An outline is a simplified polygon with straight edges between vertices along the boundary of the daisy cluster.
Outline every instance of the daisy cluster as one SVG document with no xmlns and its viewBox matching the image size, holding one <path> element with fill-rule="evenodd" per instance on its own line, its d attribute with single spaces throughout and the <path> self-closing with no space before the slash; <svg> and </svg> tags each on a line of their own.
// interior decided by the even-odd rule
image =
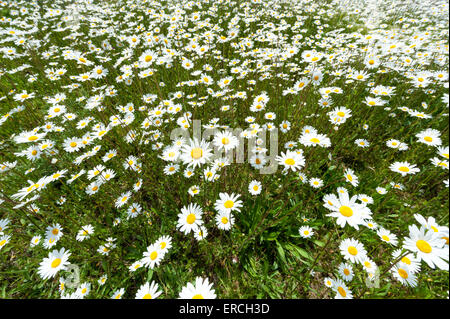
<svg viewBox="0 0 450 319">
<path fill-rule="evenodd" d="M 170 1 L 141 0 L 93 1 L 46 0 L 0 0 L 0 258 L 0 272 L 30 273 L 27 282 L 44 281 L 50 295 L 66 298 L 200 298 L 235 297 L 235 281 L 253 275 L 255 291 L 260 291 L 259 278 L 303 278 L 302 287 L 315 280 L 332 289 L 321 296 L 347 299 L 364 295 L 366 284 L 361 278 L 385 282 L 389 276 L 398 287 L 419 287 L 423 278 L 434 270 L 440 277 L 448 275 L 448 170 L 449 166 L 448 127 L 449 96 L 448 91 L 448 1 L 438 0 L 428 3 L 417 0 L 292 1 L 234 0 Z M 68 276 L 74 265 L 82 269 L 76 285 Z M 261 268 L 274 273 L 262 277 Z"/>
</svg>

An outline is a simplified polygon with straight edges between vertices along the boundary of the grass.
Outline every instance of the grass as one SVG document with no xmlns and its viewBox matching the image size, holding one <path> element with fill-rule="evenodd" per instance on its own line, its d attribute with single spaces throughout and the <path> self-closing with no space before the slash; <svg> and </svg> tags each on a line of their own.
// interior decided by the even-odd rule
<svg viewBox="0 0 450 319">
<path fill-rule="evenodd" d="M 70 263 L 80 266 L 79 283 L 91 283 L 88 298 L 110 298 L 117 289 L 125 288 L 124 298 L 133 298 L 143 282 L 156 281 L 163 298 L 177 298 L 181 290 L 198 276 L 209 279 L 218 298 L 333 298 L 337 294 L 323 284 L 325 277 L 339 278 L 338 266 L 345 261 L 338 247 L 345 238 L 354 238 L 360 241 L 383 274 L 378 287 L 371 288 L 366 285 L 367 274 L 359 264 L 353 264 L 354 279 L 346 283 L 354 298 L 448 298 L 448 270 L 432 269 L 422 260 L 416 287 L 403 285 L 389 273 L 397 261 L 391 255 L 410 235 L 408 227 L 417 223 L 414 214 L 435 218 L 437 225 L 448 227 L 448 189 L 443 181 L 448 179 L 448 170 L 432 165 L 430 159 L 437 156 L 436 148 L 419 142 L 416 134 L 431 127 L 439 132 L 443 147 L 448 145 L 448 105 L 442 97 L 449 92 L 443 83 L 434 79 L 424 88 L 417 87 L 405 72 L 416 74 L 421 71 L 448 72 L 448 34 L 439 32 L 448 26 L 448 19 L 440 23 L 427 9 L 389 13 L 378 22 L 388 24 L 386 28 L 369 29 L 365 24 L 368 14 L 361 5 L 360 14 L 337 7 L 337 1 L 310 2 L 307 7 L 295 3 L 235 1 L 211 2 L 187 10 L 181 16 L 190 17 L 196 12 L 210 18 L 208 27 L 194 29 L 193 20 L 185 26 L 176 23 L 175 30 L 202 36 L 200 43 L 209 45 L 209 51 L 202 56 L 185 49 L 191 40 L 170 34 L 170 21 L 144 14 L 145 3 L 135 1 L 136 6 L 128 7 L 124 1 L 113 1 L 92 8 L 80 7 L 81 17 L 102 19 L 114 31 L 95 36 L 92 31 L 104 28 L 98 21 L 91 25 L 83 18 L 74 40 L 67 37 L 73 33 L 69 28 L 58 31 L 57 26 L 68 12 L 52 17 L 44 15 L 49 8 L 64 8 L 70 1 L 39 1 L 39 8 L 26 3 L 28 10 L 42 15 L 29 20 L 38 27 L 37 32 L 24 34 L 25 41 L 40 40 L 40 47 L 20 46 L 9 40 L 2 43 L 0 61 L 4 69 L 0 74 L 0 117 L 22 104 L 26 110 L 12 114 L 0 125 L 0 165 L 17 161 L 16 167 L 0 172 L 0 219 L 10 220 L 4 235 L 11 235 L 10 241 L 0 248 L 0 298 L 60 298 L 59 279 L 70 275 L 62 269 L 54 278 L 43 280 L 38 273 L 39 264 L 54 249 L 66 248 L 71 251 Z M 141 127 L 149 112 L 170 98 L 204 125 L 217 117 L 221 126 L 248 128 L 246 117 L 253 116 L 260 125 L 272 121 L 278 127 L 283 120 L 290 120 L 291 128 L 287 133 L 278 132 L 278 152 L 285 151 L 285 143 L 299 139 L 305 126 L 312 126 L 331 140 L 330 148 L 298 146 L 303 152 L 305 164 L 301 171 L 309 178 L 320 178 L 324 184 L 319 189 L 302 182 L 296 172 L 282 174 L 280 165 L 276 174 L 263 175 L 248 163 L 234 163 L 221 169 L 218 181 L 206 181 L 202 176 L 204 165 L 190 179 L 183 177 L 184 163 L 175 175 L 167 175 L 163 170 L 167 163 L 161 159 L 161 149 L 154 149 L 157 142 L 165 147 L 171 144 L 170 132 L 177 127 L 178 114 L 165 114 L 163 126 Z M 376 232 L 366 227 L 339 226 L 323 204 L 324 195 L 336 193 L 337 187 L 346 187 L 350 195 L 363 194 L 373 197 L 372 220 L 398 237 L 399 245 L 395 247 L 380 240 Z M 413 57 L 424 63 L 411 66 L 389 63 L 390 59 L 404 57 L 404 53 L 379 49 L 381 65 L 373 70 L 366 66 L 366 42 L 359 40 L 369 34 L 381 34 L 387 30 L 396 42 L 408 43 L 415 34 L 421 35 L 429 29 L 430 35 L 416 51 L 441 56 L 447 64 L 438 65 L 434 59 Z M 172 66 L 152 64 L 154 75 L 144 78 L 138 76 L 140 69 L 130 70 L 131 85 L 116 80 L 127 72 L 119 68 L 136 62 L 145 50 L 143 45 L 132 46 L 119 36 L 136 36 L 150 30 L 160 38 L 167 38 L 180 55 L 174 58 Z M 134 120 L 128 125 L 118 125 L 84 149 L 69 154 L 62 146 L 66 139 L 93 131 L 93 124 L 82 130 L 75 128 L 79 120 L 92 116 L 94 123 L 110 124 L 112 115 L 126 116 L 117 107 L 134 104 Z M 49 132 L 45 138 L 53 141 L 58 154 L 43 153 L 35 162 L 17 154 L 31 143 L 17 143 L 14 136 L 49 123 L 64 128 L 62 132 Z M 206 239 L 200 241 L 177 230 L 178 213 L 190 203 L 197 203 L 204 209 L 202 219 L 208 231 Z M 214 204 L 222 192 L 241 194 L 242 211 L 234 213 L 235 223 L 229 232 L 216 227 Z M 141 258 L 147 247 L 164 235 L 172 237 L 172 245 L 159 266 L 130 272 L 130 265 Z M 83 176 L 68 185 L 67 180 L 82 169 L 89 170 L 101 163 L 117 174 L 90 197 L 84 190 L 92 181 Z M 35 200 L 18 208 L 14 195 L 31 181 L 68 169 L 64 177 L 48 184 Z M 207 64 L 213 69 L 207 73 L 217 82 L 229 74 L 233 79 L 223 96 L 213 96 L 205 85 L 178 85 L 195 78 L 191 71 L 201 70 Z M 63 227 L 63 235 L 53 248 L 30 247 L 31 238 L 39 234 L 44 241 L 46 228 L 56 223 Z M 50 104 L 44 99 L 59 93 L 67 95 L 62 105 L 78 117 L 73 121 L 65 120 L 63 115 L 46 120 Z M 375 85 L 395 86 L 395 93 L 381 98 L 388 104 L 370 107 L 363 102 Z M 283 91 L 319 68 L 324 76 L 319 85 L 310 84 L 295 94 L 284 95 Z M 205 30 L 220 36 L 233 28 L 232 18 L 240 13 L 239 36 L 221 43 L 216 39 L 207 44 Z M 114 86 L 118 95 L 103 98 L 102 110 L 85 108 L 87 99 L 106 90 L 101 86 Z M 396 161 L 406 161 L 420 167 L 420 172 L 404 177 L 388 168 Z M 351 117 L 342 125 L 332 125 L 327 114 L 336 107 L 351 109 Z M 110 71 L 105 78 L 81 81 L 70 77 L 89 72 L 98 64 Z M 330 108 L 319 107 L 321 87 L 340 87 L 344 94 L 332 94 Z M 301 56 L 307 49 L 337 55 L 337 59 L 322 58 L 317 64 L 306 62 Z M 285 50 L 297 46 L 299 51 L 291 57 L 256 55 L 253 49 Z M 131 189 L 140 178 L 143 184 L 126 206 L 118 208 L 113 203 L 125 192 Z M 87 52 L 86 59 L 95 62 L 91 67 L 62 56 L 65 49 Z M 269 101 L 264 112 L 253 112 L 249 109 L 260 92 L 267 92 Z M 411 34 L 401 32 L 400 17 L 429 18 L 429 22 L 411 22 Z M 81 243 L 75 239 L 81 227 L 92 223 L 96 232 Z M 30 14 L 14 15 L 14 4 L 2 8 L 0 17 L 23 20 Z M 105 257 L 96 250 L 111 236 L 117 246 Z M 143 165 L 139 171 L 124 169 L 123 164 L 131 154 Z M 99 153 L 75 165 L 75 158 L 98 145 L 102 146 Z M 397 139 L 409 145 L 407 152 L 386 147 L 388 139 Z M 45 75 L 49 67 L 64 68 L 68 71 L 55 81 Z M 262 192 L 255 197 L 248 192 L 248 185 L 253 179 L 262 183 Z M 346 181 L 344 171 L 352 168 L 360 181 L 356 187 Z M 127 209 L 131 203 L 138 203 L 143 209 L 135 218 L 128 218 Z M 163 8 L 170 18 L 175 14 L 166 1 L 149 5 L 153 9 Z M 240 78 L 231 72 L 235 58 L 248 74 Z M 368 74 L 367 80 L 349 80 L 348 74 L 364 69 Z M 309 225 L 315 232 L 310 239 L 299 235 L 299 226 Z M 432 115 L 428 120 L 401 110 L 403 106 Z M 98 52 L 89 51 L 89 44 L 101 49 L 104 40 L 108 40 L 113 49 Z M 18 103 L 13 97 L 24 90 L 36 96 Z M 106 163 L 101 158 L 109 149 L 117 149 L 117 156 Z M 181 56 L 191 59 L 195 66 L 189 71 L 182 67 Z M 27 29 L 18 23 L 2 22 L 3 29 Z M 240 50 L 238 42 L 253 39 L 253 48 Z M 187 193 L 192 184 L 200 186 L 200 194 L 193 197 Z M 131 46 L 133 53 L 119 66 L 115 64 Z M 148 104 L 141 99 L 146 94 L 156 94 L 156 101 Z M 354 141 L 362 138 L 370 142 L 369 148 L 358 147 Z M 129 144 L 124 137 L 134 131 L 137 139 Z M 7 47 L 15 47 L 18 55 L 8 58 Z M 264 119 L 265 111 L 277 114 L 274 121 Z M 157 43 L 151 48 L 162 55 L 163 44 Z M 233 93 L 246 92 L 247 99 L 233 98 Z M 439 54 L 436 48 L 440 40 L 447 49 Z M 393 189 L 391 182 L 403 184 L 404 190 Z M 103 286 L 96 282 L 103 274 L 108 278 Z M 176 91 L 184 92 L 181 99 L 171 98 Z M 388 192 L 382 196 L 375 190 L 383 186 Z M 243 11 L 255 21 L 244 22 Z M 345 76 L 332 75 L 335 70 L 342 70 Z M 0 39 L 10 39 L 8 33 L 0 33 Z M 32 212 L 31 203 L 40 208 L 38 213 Z M 79 83 L 78 89 L 68 89 L 72 83 Z M 230 111 L 220 111 L 223 105 L 230 105 Z M 54 51 L 48 59 L 42 54 L 47 51 Z M 62 195 L 66 201 L 62 204 L 56 202 Z M 38 78 L 33 83 L 26 80 L 31 76 Z M 13 71 L 23 65 L 30 65 L 20 71 Z M 65 294 L 76 291 L 68 287 Z M 214 92 L 221 89 L 213 83 Z M 333 30 L 340 30 L 340 39 Z M 161 137 L 153 140 L 156 131 Z M 275 41 L 266 40 L 273 34 Z M 188 102 L 205 103 L 198 106 Z"/>
</svg>

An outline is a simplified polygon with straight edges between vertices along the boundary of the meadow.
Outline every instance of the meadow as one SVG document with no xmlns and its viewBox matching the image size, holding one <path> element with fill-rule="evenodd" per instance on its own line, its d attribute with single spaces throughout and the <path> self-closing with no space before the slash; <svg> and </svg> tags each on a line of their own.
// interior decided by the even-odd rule
<svg viewBox="0 0 450 319">
<path fill-rule="evenodd" d="M 449 5 L 447 1 L 299 0 L 198 0 L 23 1 L 0 0 L 0 298 L 129 299 L 181 298 L 382 299 L 447 299 L 449 295 L 449 179 L 449 79 Z"/>
</svg>

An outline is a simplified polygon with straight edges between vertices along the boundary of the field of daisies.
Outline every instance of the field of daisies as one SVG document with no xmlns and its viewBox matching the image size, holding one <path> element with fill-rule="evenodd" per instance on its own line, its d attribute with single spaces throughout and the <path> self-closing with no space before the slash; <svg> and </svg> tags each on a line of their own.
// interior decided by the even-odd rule
<svg viewBox="0 0 450 319">
<path fill-rule="evenodd" d="M 119 299 L 296 298 L 350 299 L 373 298 L 449 298 L 449 179 L 449 77 L 449 6 L 447 1 L 397 0 L 296 0 L 286 1 L 264 0 L 108 0 L 0 0 L 0 298 L 107 298 Z"/>
</svg>

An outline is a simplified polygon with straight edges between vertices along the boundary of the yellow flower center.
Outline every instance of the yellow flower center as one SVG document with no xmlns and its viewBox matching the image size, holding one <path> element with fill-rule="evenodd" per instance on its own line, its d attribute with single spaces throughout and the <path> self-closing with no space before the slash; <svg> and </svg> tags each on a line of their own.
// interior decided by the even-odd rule
<svg viewBox="0 0 450 319">
<path fill-rule="evenodd" d="M 198 159 L 202 157 L 203 156 L 203 152 L 201 148 L 193 148 L 191 152 L 191 157 L 194 159 Z"/>
<path fill-rule="evenodd" d="M 388 236 L 384 235 L 383 234 L 382 239 L 386 241 L 390 241 L 390 238 Z"/>
<path fill-rule="evenodd" d="M 56 235 L 59 233 L 59 230 L 55 228 L 55 229 L 52 230 L 52 232 L 55 236 Z"/>
<path fill-rule="evenodd" d="M 154 251 L 150 254 L 150 259 L 153 260 L 155 260 L 156 259 L 158 254 L 156 253 L 158 252 Z"/>
<path fill-rule="evenodd" d="M 285 160 L 285 164 L 286 164 L 291 166 L 295 164 L 295 160 L 291 158 L 289 158 Z"/>
<path fill-rule="evenodd" d="M 226 217 L 222 217 L 221 221 L 223 224 L 227 224 L 228 222 L 228 218 Z"/>
<path fill-rule="evenodd" d="M 337 112 L 337 115 L 341 117 L 344 117 L 345 115 L 345 113 L 341 111 Z"/>
<path fill-rule="evenodd" d="M 152 296 L 149 294 L 147 294 L 143 296 L 143 299 L 152 299 Z"/>
<path fill-rule="evenodd" d="M 345 270 L 343 271 L 346 276 L 348 276 L 350 273 L 350 271 L 346 268 L 347 269 L 343 269 Z"/>
<path fill-rule="evenodd" d="M 349 248 L 348 246 L 348 251 L 351 255 L 356 256 L 358 252 L 356 248 L 354 246 L 350 246 Z"/>
<path fill-rule="evenodd" d="M 320 140 L 316 138 L 312 138 L 310 141 L 314 143 L 319 143 L 320 141 Z"/>
<path fill-rule="evenodd" d="M 38 137 L 34 135 L 32 136 L 31 136 L 27 139 L 30 141 L 34 141 L 38 139 Z"/>
<path fill-rule="evenodd" d="M 76 147 L 77 145 L 77 143 L 75 142 L 71 142 L 70 145 L 72 147 Z"/>
<path fill-rule="evenodd" d="M 193 296 L 192 299 L 204 299 L 204 298 L 201 294 L 197 294 Z"/>
<path fill-rule="evenodd" d="M 222 144 L 226 145 L 229 144 L 229 139 L 225 137 L 222 139 Z"/>
<path fill-rule="evenodd" d="M 425 253 L 431 253 L 432 249 L 432 248 L 429 243 L 423 240 L 418 240 L 416 243 L 417 248 L 421 251 Z"/>
<path fill-rule="evenodd" d="M 56 268 L 57 267 L 61 264 L 61 260 L 60 258 L 56 258 L 56 259 L 52 261 L 51 266 L 52 268 Z"/>
<path fill-rule="evenodd" d="M 404 270 L 400 268 L 399 267 L 398 272 L 399 274 L 402 278 L 407 279 L 408 277 L 408 273 Z"/>
<path fill-rule="evenodd" d="M 228 209 L 232 208 L 234 206 L 234 202 L 232 200 L 228 200 L 224 203 L 224 207 Z"/>
<path fill-rule="evenodd" d="M 399 166 L 399 170 L 402 172 L 409 172 L 410 170 L 408 167 L 404 166 L 400 167 Z"/>
<path fill-rule="evenodd" d="M 411 260 L 407 257 L 406 256 L 402 258 L 401 261 L 406 264 L 409 265 L 411 265 Z"/>
<path fill-rule="evenodd" d="M 425 139 L 424 140 L 427 142 L 432 142 L 433 138 L 432 140 L 432 137 L 427 136 L 423 138 Z"/>
<path fill-rule="evenodd" d="M 342 297 L 346 297 L 346 292 L 342 287 L 338 287 L 338 289 L 337 289 L 339 293 Z"/>
<path fill-rule="evenodd" d="M 353 211 L 350 207 L 346 206 L 342 206 L 339 208 L 339 212 L 344 216 L 347 217 L 351 217 L 353 215 Z"/>
<path fill-rule="evenodd" d="M 196 218 L 195 214 L 192 213 L 188 215 L 186 221 L 189 224 L 193 224 L 195 222 Z"/>
</svg>

